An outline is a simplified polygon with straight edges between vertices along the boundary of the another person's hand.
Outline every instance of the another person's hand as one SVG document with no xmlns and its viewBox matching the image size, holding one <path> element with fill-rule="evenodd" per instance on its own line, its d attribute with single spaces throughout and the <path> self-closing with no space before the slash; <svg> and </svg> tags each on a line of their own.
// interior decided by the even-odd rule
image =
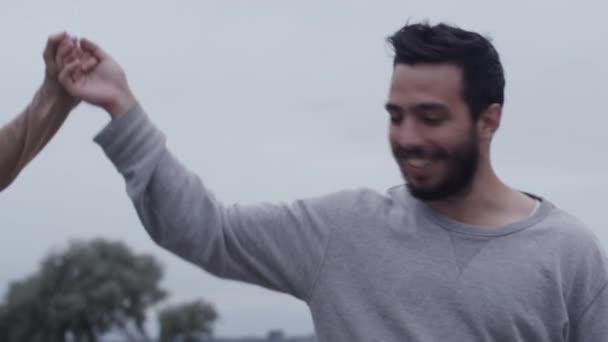
<svg viewBox="0 0 608 342">
<path fill-rule="evenodd" d="M 122 68 L 112 57 L 91 41 L 86 39 L 80 39 L 79 45 L 73 46 L 71 50 L 60 51 L 58 55 L 59 60 L 63 58 L 63 65 L 59 75 L 60 82 L 71 95 L 88 103 L 102 107 L 114 118 L 126 112 L 135 104 L 136 100 L 129 87 L 126 76 Z M 86 54 L 90 54 L 94 59 L 73 58 L 73 51 L 79 48 Z"/>
<path fill-rule="evenodd" d="M 67 104 L 71 109 L 78 104 L 79 100 L 69 94 L 64 88 L 59 81 L 59 73 L 62 67 L 61 61 L 72 61 L 79 58 L 89 65 L 96 65 L 96 60 L 89 54 L 83 53 L 81 49 L 77 47 L 77 41 L 65 32 L 52 35 L 48 38 L 46 46 L 43 53 L 43 57 L 45 64 L 45 75 L 42 87 L 42 90 L 46 96 L 54 97 L 57 100 Z M 64 56 L 60 59 L 56 56 Z"/>
</svg>

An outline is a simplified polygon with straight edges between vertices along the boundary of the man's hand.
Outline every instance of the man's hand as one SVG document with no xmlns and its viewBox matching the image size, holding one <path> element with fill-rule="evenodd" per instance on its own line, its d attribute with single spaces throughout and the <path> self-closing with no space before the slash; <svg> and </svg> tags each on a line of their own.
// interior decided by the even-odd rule
<svg viewBox="0 0 608 342">
<path fill-rule="evenodd" d="M 58 57 L 64 64 L 59 75 L 60 82 L 72 96 L 103 108 L 114 118 L 124 113 L 137 102 L 129 88 L 126 76 L 119 64 L 108 54 L 94 43 L 86 39 L 80 39 L 80 48 L 84 54 L 90 54 L 94 59 L 73 58 L 78 45 L 58 52 Z"/>
</svg>

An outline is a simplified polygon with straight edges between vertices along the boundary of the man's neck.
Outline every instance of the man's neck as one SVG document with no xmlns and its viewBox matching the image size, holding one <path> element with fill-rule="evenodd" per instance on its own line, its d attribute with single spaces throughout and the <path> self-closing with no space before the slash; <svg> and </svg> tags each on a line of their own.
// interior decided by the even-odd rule
<svg viewBox="0 0 608 342">
<path fill-rule="evenodd" d="M 517 222 L 527 217 L 533 212 L 535 205 L 535 200 L 519 191 L 514 190 L 506 185 L 490 170 L 484 174 L 480 173 L 476 178 L 467 191 L 459 195 L 446 199 L 428 202 L 429 206 L 443 214 L 455 220 L 463 223 L 491 228 L 498 227 Z"/>
</svg>

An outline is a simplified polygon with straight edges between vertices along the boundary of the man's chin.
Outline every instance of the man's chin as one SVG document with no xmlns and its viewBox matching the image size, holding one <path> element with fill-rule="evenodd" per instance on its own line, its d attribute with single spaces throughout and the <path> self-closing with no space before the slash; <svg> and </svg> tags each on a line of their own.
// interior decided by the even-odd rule
<svg viewBox="0 0 608 342">
<path fill-rule="evenodd" d="M 443 196 L 436 188 L 417 185 L 410 181 L 406 181 L 406 186 L 409 192 L 413 197 L 423 201 L 428 201 L 441 199 Z"/>
<path fill-rule="evenodd" d="M 470 183 L 467 185 L 463 185 L 451 186 L 444 184 L 437 186 L 423 186 L 410 182 L 406 181 L 406 186 L 412 197 L 425 202 L 443 200 L 448 200 L 463 196 L 464 196 L 471 191 Z"/>
</svg>

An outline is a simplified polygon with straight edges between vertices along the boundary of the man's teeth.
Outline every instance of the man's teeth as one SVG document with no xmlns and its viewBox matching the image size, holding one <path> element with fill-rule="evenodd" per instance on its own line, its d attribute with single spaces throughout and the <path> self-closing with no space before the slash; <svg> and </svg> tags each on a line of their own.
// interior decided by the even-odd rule
<svg viewBox="0 0 608 342">
<path fill-rule="evenodd" d="M 408 160 L 407 158 L 407 163 L 412 166 L 420 168 L 430 164 L 431 161 L 429 159 L 425 159 L 409 158 Z"/>
</svg>

